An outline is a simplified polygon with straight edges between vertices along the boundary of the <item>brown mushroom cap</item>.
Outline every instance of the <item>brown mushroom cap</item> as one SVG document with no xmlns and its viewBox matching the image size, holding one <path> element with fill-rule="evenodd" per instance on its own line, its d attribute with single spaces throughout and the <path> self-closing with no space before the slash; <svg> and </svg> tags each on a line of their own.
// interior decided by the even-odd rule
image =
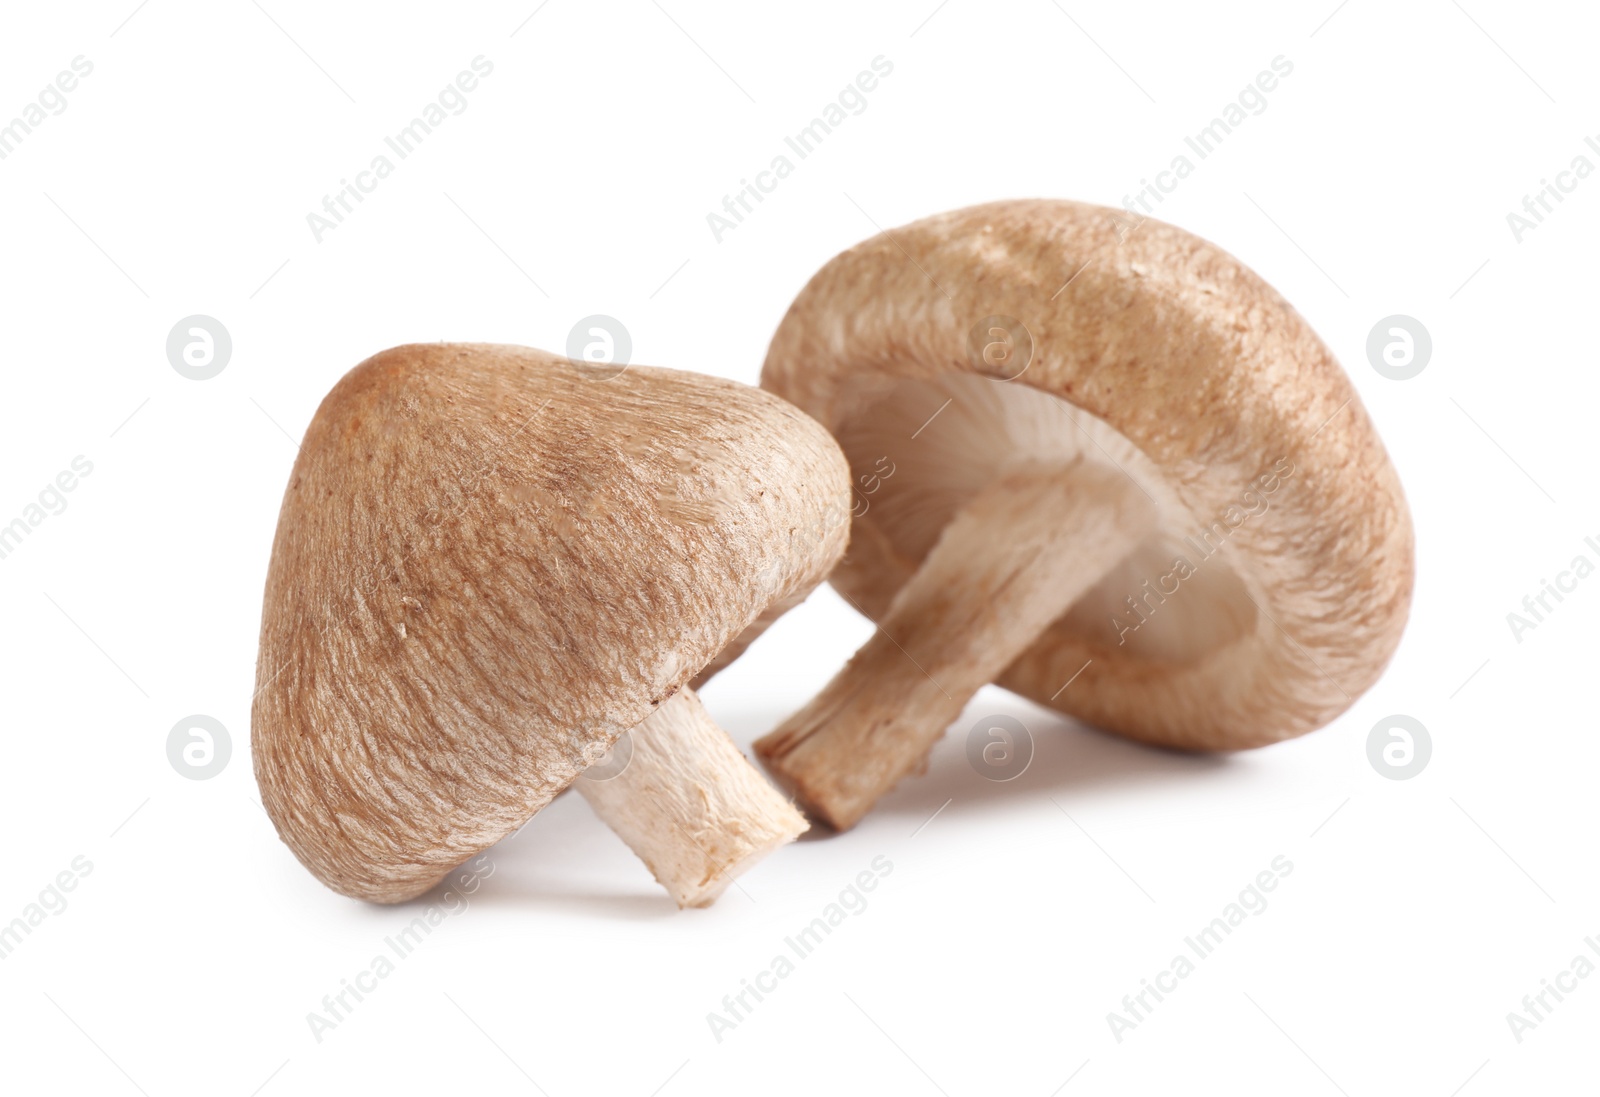
<svg viewBox="0 0 1600 1097">
<path fill-rule="evenodd" d="M 774 336 L 761 383 L 814 416 L 837 435 L 859 483 L 875 487 L 854 523 L 850 555 L 830 581 L 874 619 L 880 619 L 961 506 L 1010 469 L 1031 463 L 1064 466 L 1076 457 L 1127 473 L 1157 506 L 1157 527 L 1009 666 L 998 684 L 1080 719 L 1155 744 L 1205 749 L 1254 747 L 1325 725 L 1376 680 L 1400 640 L 1413 585 L 1412 527 L 1400 484 L 1367 413 L 1333 355 L 1291 305 L 1237 259 L 1183 230 L 1151 220 L 1129 231 L 1127 214 L 1067 200 L 1004 201 L 943 214 L 880 235 L 830 260 L 803 289 Z M 980 350 L 992 317 L 1014 318 L 1032 335 L 1031 360 L 986 361 Z M 1187 578 L 1174 578 L 1179 559 L 1190 565 Z"/>
<path fill-rule="evenodd" d="M 847 471 L 834 443 L 816 423 L 769 393 L 721 379 L 638 366 L 613 376 L 544 352 L 509 346 L 441 344 L 397 347 L 357 365 L 326 397 L 309 426 L 283 502 L 267 580 L 252 725 L 255 771 L 267 810 L 291 850 L 326 884 L 348 895 L 393 902 L 423 893 L 452 868 L 519 828 L 630 729 L 683 687 L 774 601 L 788 602 L 820 581 L 842 550 L 847 528 L 828 514 L 848 497 Z"/>
</svg>

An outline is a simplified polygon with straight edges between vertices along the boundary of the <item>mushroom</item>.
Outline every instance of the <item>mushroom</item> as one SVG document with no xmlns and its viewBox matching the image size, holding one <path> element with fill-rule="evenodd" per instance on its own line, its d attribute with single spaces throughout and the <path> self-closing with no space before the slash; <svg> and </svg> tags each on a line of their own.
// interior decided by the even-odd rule
<svg viewBox="0 0 1600 1097">
<path fill-rule="evenodd" d="M 769 770 L 816 817 L 844 830 L 903 777 L 925 765 L 931 746 L 979 688 L 992 680 L 1040 704 L 1146 743 L 1196 750 L 1248 749 L 1322 727 L 1376 680 L 1400 639 L 1413 587 L 1412 527 L 1400 485 L 1371 421 L 1335 357 L 1288 302 L 1235 258 L 1184 230 L 1078 202 L 1002 201 L 940 215 L 885 233 L 834 258 L 804 288 L 774 335 L 761 383 L 820 420 L 839 438 L 859 485 L 850 555 L 830 579 L 879 629 L 818 696 L 755 746 Z"/>
<path fill-rule="evenodd" d="M 735 656 L 776 614 L 819 583 L 842 552 L 848 530 L 848 466 L 821 426 L 770 393 L 729 381 L 644 366 L 605 372 L 536 350 L 505 346 L 435 344 L 392 348 L 358 365 L 326 396 L 309 427 L 283 501 L 266 584 L 252 728 L 254 767 L 266 810 L 289 848 L 323 883 L 348 896 L 393 903 L 423 894 L 452 869 L 518 829 L 575 780 L 594 811 L 628 843 L 682 907 L 710 903 L 738 873 L 805 830 L 805 820 L 713 723 L 688 685 Z M 596 772 L 580 779 L 626 733 L 628 741 Z"/>
</svg>

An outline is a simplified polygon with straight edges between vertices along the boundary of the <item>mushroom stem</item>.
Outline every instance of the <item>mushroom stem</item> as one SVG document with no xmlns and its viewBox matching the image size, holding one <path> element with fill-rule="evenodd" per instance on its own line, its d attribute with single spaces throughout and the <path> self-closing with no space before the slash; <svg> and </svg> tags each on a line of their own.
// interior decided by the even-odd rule
<svg viewBox="0 0 1600 1097">
<path fill-rule="evenodd" d="M 781 793 L 770 785 L 709 716 L 695 693 L 686 686 L 627 734 L 631 757 L 614 745 L 612 758 L 588 770 L 574 783 L 597 814 L 634 851 L 681 907 L 710 905 L 740 873 L 808 829 L 805 819 Z"/>
<path fill-rule="evenodd" d="M 1001 477 L 977 493 L 948 524 L 918 570 L 897 593 L 874 635 L 811 702 L 754 745 L 770 771 L 813 815 L 839 830 L 849 829 L 906 774 L 924 768 L 931 747 L 977 691 L 996 677 L 1154 528 L 1155 509 L 1143 492 L 1123 473 L 1080 459 L 1065 467 L 1026 467 Z"/>
</svg>

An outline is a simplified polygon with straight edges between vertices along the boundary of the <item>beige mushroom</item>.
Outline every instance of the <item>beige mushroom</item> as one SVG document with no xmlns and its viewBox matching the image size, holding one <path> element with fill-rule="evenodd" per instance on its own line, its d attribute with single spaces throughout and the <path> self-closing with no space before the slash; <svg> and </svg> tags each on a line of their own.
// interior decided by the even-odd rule
<svg viewBox="0 0 1600 1097">
<path fill-rule="evenodd" d="M 732 658 L 780 610 L 820 582 L 842 552 L 848 530 L 848 470 L 834 442 L 816 423 L 771 394 L 726 380 L 636 366 L 616 376 L 532 349 L 445 344 L 392 348 L 355 367 L 326 397 L 309 426 L 283 502 L 267 579 L 252 727 L 255 772 L 266 809 L 293 853 L 324 883 L 343 894 L 388 903 L 419 896 L 455 867 L 518 829 L 629 733 L 601 770 L 577 782 L 596 812 L 630 845 L 681 906 L 710 903 L 741 870 L 806 829 L 803 818 L 709 719 L 688 683 Z"/>
<path fill-rule="evenodd" d="M 1178 228 L 1070 201 L 1008 201 L 943 214 L 881 235 L 831 260 L 804 288 L 774 335 L 762 384 L 810 413 L 838 436 L 858 481 L 851 551 L 831 582 L 880 628 L 819 696 L 755 746 L 769 769 L 818 818 L 849 828 L 901 778 L 925 765 L 927 752 L 979 687 L 993 680 L 1039 703 L 1144 742 L 1189 749 L 1236 749 L 1273 743 L 1324 726 L 1375 681 L 1396 646 L 1408 612 L 1413 580 L 1412 528 L 1400 485 L 1371 421 L 1333 355 L 1289 303 L 1234 257 Z"/>
</svg>

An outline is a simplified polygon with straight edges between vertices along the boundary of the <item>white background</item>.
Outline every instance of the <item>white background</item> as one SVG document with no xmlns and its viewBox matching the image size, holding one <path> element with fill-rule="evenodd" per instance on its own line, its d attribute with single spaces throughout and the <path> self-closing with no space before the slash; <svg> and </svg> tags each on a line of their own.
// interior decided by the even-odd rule
<svg viewBox="0 0 1600 1097">
<path fill-rule="evenodd" d="M 0 1087 L 9 1092 L 208 1094 L 379 1092 L 1081 1094 L 1496 1094 L 1592 1091 L 1600 978 L 1591 978 L 1518 1043 L 1506 1019 L 1600 934 L 1593 657 L 1600 579 L 1590 579 L 1518 643 L 1505 618 L 1600 533 L 1592 489 L 1597 176 L 1518 243 L 1505 216 L 1600 134 L 1594 12 L 1556 3 L 1089 4 L 1083 0 L 769 6 L 557 0 L 341 9 L 297 0 L 111 4 L 8 6 L 0 24 L 0 120 L 11 118 L 79 54 L 95 71 L 0 166 L 4 354 L 0 524 L 16 517 L 79 454 L 94 470 L 0 567 L 5 729 L 0 777 L 0 923 L 17 916 L 79 854 L 94 868 L 0 966 Z M 300 435 L 323 394 L 348 367 L 387 345 L 441 339 L 515 342 L 560 351 L 578 317 L 607 312 L 631 330 L 635 360 L 756 381 L 768 339 L 792 297 L 825 259 L 885 227 L 992 198 L 1045 195 L 1119 204 L 1281 53 L 1295 71 L 1159 211 L 1243 258 L 1303 311 L 1348 368 L 1402 475 L 1417 525 L 1417 587 L 1410 628 L 1386 676 L 1331 727 L 1292 743 L 1235 757 L 1178 757 L 1091 732 L 992 688 L 981 693 L 931 762 L 852 833 L 782 850 L 709 910 L 679 913 L 624 846 L 570 795 L 490 854 L 494 876 L 319 1043 L 306 1020 L 422 909 L 367 906 L 325 891 L 280 844 L 256 800 L 247 734 L 262 586 L 279 501 Z M 705 691 L 710 710 L 745 745 L 801 704 L 869 633 L 869 625 L 824 588 Z M 1279 854 L 1295 866 L 1270 901 L 1119 1044 L 1105 1020 Z M 479 54 L 495 68 L 454 115 L 319 244 L 305 218 Z M 880 54 L 895 71 L 739 228 L 717 243 L 705 218 Z M 720 1043 L 705 1019 L 880 854 L 894 869 L 853 916 Z M 1034 733 L 1034 763 L 1010 784 L 988 782 L 966 765 L 961 732 L 995 712 L 1018 715 Z M 1394 312 L 1417 316 L 1433 334 L 1434 358 L 1415 380 L 1386 381 L 1365 360 L 1367 331 Z M 183 380 L 164 355 L 168 329 L 195 312 L 216 316 L 233 334 L 233 359 L 214 381 Z M 168 729 L 193 712 L 223 721 L 235 753 L 215 779 L 187 780 L 166 759 Z M 1393 712 L 1426 724 L 1434 756 L 1420 777 L 1389 781 L 1367 762 L 1368 731 Z"/>
</svg>

